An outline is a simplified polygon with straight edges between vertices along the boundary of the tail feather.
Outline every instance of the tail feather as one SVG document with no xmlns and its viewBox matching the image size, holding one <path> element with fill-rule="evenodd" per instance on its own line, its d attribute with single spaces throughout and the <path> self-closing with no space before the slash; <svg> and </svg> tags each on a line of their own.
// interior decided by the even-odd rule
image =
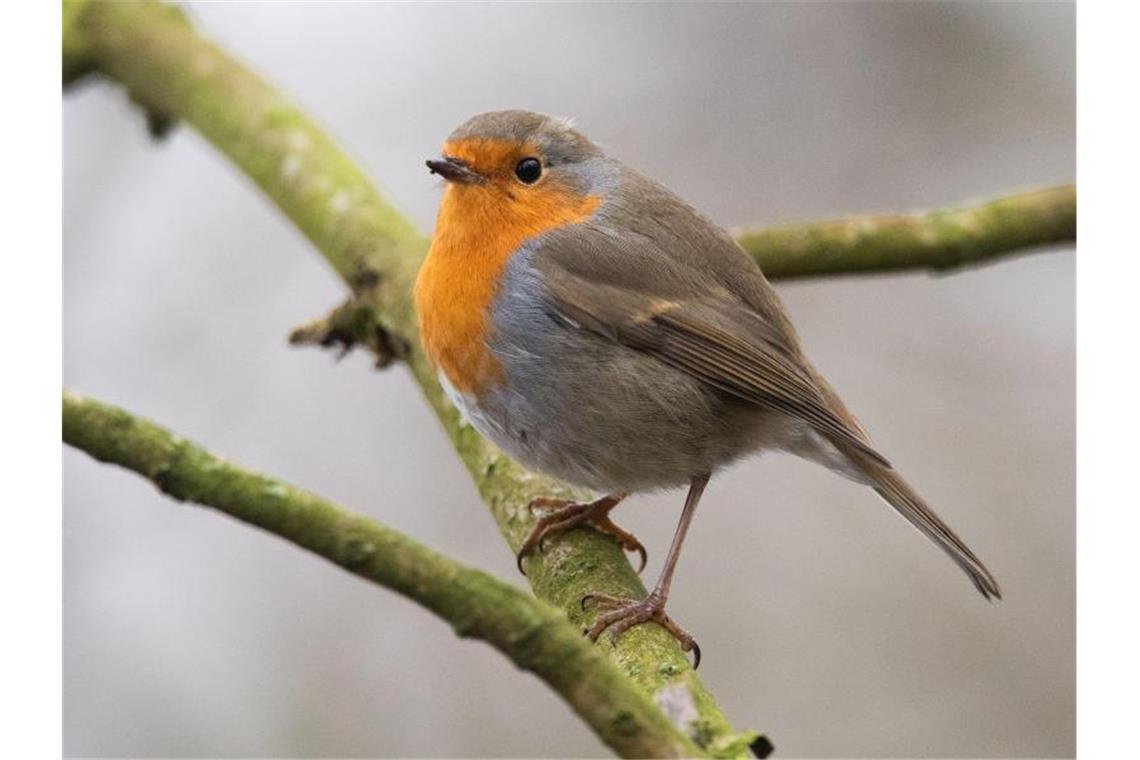
<svg viewBox="0 0 1140 760">
<path fill-rule="evenodd" d="M 937 545 L 968 575 L 985 599 L 1001 599 L 1001 591 L 994 577 L 981 561 L 970 549 L 938 516 L 925 502 L 882 457 L 869 457 L 859 448 L 853 447 L 844 439 L 828 436 L 830 441 L 854 468 L 866 475 L 866 480 L 884 500 L 909 522 Z M 803 365 L 826 400 L 829 407 L 863 439 L 867 448 L 871 448 L 870 441 L 860 423 L 818 371 L 804 359 Z M 855 473 L 844 472 L 849 478 Z"/>
<path fill-rule="evenodd" d="M 992 598 L 1001 599 L 1001 591 L 994 577 L 982 562 L 972 551 L 902 478 L 894 469 L 884 468 L 873 461 L 858 457 L 852 457 L 869 478 L 872 486 L 879 495 L 902 516 L 943 550 L 970 578 L 980 593 L 988 600 Z"/>
</svg>

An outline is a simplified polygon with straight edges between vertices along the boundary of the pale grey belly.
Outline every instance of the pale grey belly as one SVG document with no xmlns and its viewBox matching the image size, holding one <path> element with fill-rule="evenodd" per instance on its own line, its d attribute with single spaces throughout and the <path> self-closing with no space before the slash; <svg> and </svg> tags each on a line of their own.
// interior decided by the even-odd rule
<svg viewBox="0 0 1140 760">
<path fill-rule="evenodd" d="M 696 381 L 630 349 L 575 345 L 578 341 L 570 339 L 570 345 L 583 350 L 563 355 L 554 360 L 504 361 L 505 383 L 484 395 L 477 403 L 471 398 L 458 399 L 469 420 L 478 430 L 524 465 L 572 483 L 603 491 L 640 491 L 684 485 L 693 475 L 708 472 L 762 445 L 758 435 L 764 415 L 758 409 L 718 397 Z"/>
<path fill-rule="evenodd" d="M 647 354 L 617 344 L 567 323 L 553 313 L 540 282 L 518 255 L 509 266 L 500 296 L 494 304 L 489 348 L 503 367 L 503 383 L 484 393 L 476 403 L 472 398 L 459 399 L 474 426 L 524 465 L 570 482 L 599 490 L 638 491 L 682 485 L 695 475 L 707 472 L 763 445 L 765 420 L 784 417 L 735 400 Z"/>
</svg>

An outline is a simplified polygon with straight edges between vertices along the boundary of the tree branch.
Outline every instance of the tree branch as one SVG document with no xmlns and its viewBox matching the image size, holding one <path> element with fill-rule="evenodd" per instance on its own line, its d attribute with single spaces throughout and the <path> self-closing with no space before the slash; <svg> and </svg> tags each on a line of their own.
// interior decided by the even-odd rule
<svg viewBox="0 0 1140 760">
<path fill-rule="evenodd" d="M 449 622 L 459 636 L 485 640 L 521 667 L 548 683 L 609 746 L 626 757 L 684 757 L 701 755 L 701 750 L 648 698 L 574 628 L 558 610 L 481 571 L 460 564 L 375 521 L 347 511 L 315 495 L 227 461 L 153 423 L 119 409 L 65 390 L 63 394 L 63 440 L 98 460 L 116 464 L 142 475 L 171 497 L 208 506 L 277 535 L 357 575 L 402 594 Z"/>
<path fill-rule="evenodd" d="M 477 434 L 447 400 L 418 341 L 410 288 L 428 244 L 425 238 L 379 194 L 372 183 L 301 110 L 248 69 L 192 30 L 177 9 L 153 3 L 81 2 L 67 15 L 73 22 L 64 27 L 74 35 L 66 47 L 73 70 L 92 69 L 125 85 L 132 100 L 151 113 L 164 114 L 193 126 L 226 155 L 264 191 L 306 235 L 353 291 L 352 304 L 372 309 L 371 329 L 387 333 L 383 344 L 406 363 L 457 450 L 512 551 L 518 550 L 533 521 L 526 505 L 536 496 L 586 496 L 561 483 L 526 471 Z M 687 733 L 703 751 L 720 756 L 742 756 L 759 737 L 755 732 L 735 733 L 672 636 L 653 623 L 632 628 L 613 647 L 605 636 L 596 644 L 642 692 L 662 704 L 688 706 Z M 528 580 L 539 598 L 560 608 L 575 626 L 584 626 L 593 616 L 581 609 L 580 601 L 588 591 L 627 597 L 644 597 L 645 589 L 615 540 L 584 528 L 555 539 L 547 554 L 527 560 Z"/>
<path fill-rule="evenodd" d="M 755 258 L 770 279 L 921 269 L 942 271 L 980 264 L 991 259 L 1074 242 L 1076 238 L 1076 186 L 1065 185 L 1007 196 L 972 206 L 904 215 L 856 216 L 840 219 L 734 231 L 741 246 Z"/>
</svg>

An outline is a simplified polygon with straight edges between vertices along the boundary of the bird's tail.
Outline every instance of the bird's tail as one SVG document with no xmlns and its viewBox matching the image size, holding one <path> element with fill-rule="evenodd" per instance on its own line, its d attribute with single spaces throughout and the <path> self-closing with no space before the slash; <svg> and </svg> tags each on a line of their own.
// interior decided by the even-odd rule
<svg viewBox="0 0 1140 760">
<path fill-rule="evenodd" d="M 889 463 L 881 455 L 877 458 L 869 456 L 844 440 L 830 436 L 830 440 L 856 472 L 844 472 L 849 477 L 862 473 L 866 478 L 854 478 L 872 486 L 879 495 L 903 517 L 944 551 L 970 578 L 980 593 L 987 599 L 1001 599 L 1001 591 L 994 577 L 982 562 L 972 551 L 939 517 Z M 859 422 L 823 377 L 811 364 L 804 360 L 804 366 L 830 407 L 870 447 L 870 441 Z"/>
<path fill-rule="evenodd" d="M 847 450 L 848 458 L 867 475 L 869 483 L 880 496 L 901 515 L 943 550 L 970 578 L 978 590 L 987 599 L 1001 599 L 1001 591 L 994 577 L 982 562 L 972 551 L 939 517 L 893 468 L 884 466 L 854 450 Z"/>
</svg>

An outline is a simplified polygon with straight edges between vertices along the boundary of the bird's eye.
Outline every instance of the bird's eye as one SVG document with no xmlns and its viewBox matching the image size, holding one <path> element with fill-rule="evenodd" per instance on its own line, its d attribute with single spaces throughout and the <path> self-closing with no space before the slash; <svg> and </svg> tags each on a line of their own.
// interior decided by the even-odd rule
<svg viewBox="0 0 1140 760">
<path fill-rule="evenodd" d="M 531 184 L 535 182 L 540 178 L 542 171 L 542 166 L 539 160 L 534 158 L 525 158 L 518 163 L 515 169 L 515 174 L 520 181 L 526 184 Z"/>
</svg>

